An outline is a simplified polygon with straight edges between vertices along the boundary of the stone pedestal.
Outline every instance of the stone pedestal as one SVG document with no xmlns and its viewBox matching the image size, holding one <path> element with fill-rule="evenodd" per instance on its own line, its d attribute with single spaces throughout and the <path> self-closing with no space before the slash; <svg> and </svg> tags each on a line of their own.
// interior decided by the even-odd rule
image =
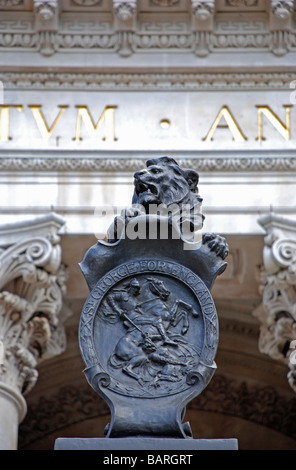
<svg viewBox="0 0 296 470">
<path fill-rule="evenodd" d="M 121 451 L 132 450 L 136 451 L 141 450 L 148 450 L 157 451 L 166 450 L 170 451 L 205 450 L 238 450 L 238 443 L 237 439 L 181 439 L 159 438 L 144 438 L 137 437 L 133 438 L 60 438 L 55 441 L 55 450 L 89 450 L 114 451 L 118 450 Z"/>
</svg>

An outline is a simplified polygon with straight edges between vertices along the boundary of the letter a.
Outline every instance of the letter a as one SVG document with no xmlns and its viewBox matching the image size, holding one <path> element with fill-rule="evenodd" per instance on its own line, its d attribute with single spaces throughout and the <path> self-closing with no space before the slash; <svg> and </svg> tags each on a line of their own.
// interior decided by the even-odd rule
<svg viewBox="0 0 296 470">
<path fill-rule="evenodd" d="M 247 140 L 243 134 L 235 120 L 229 110 L 227 106 L 221 108 L 218 114 L 207 135 L 203 140 L 207 142 L 213 140 L 213 134 L 217 128 L 228 128 L 232 134 L 234 141 L 241 142 Z M 222 118 L 226 119 L 225 120 L 227 125 L 223 125 L 219 124 Z"/>
</svg>

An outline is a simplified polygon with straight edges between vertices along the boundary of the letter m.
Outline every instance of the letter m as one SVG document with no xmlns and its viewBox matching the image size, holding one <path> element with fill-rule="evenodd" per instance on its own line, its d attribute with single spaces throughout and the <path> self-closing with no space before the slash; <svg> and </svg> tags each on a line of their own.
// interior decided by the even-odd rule
<svg viewBox="0 0 296 470">
<path fill-rule="evenodd" d="M 98 132 L 104 122 L 105 134 L 103 140 L 107 142 L 114 141 L 116 140 L 115 136 L 114 121 L 114 113 L 117 106 L 107 106 L 99 118 L 97 124 L 95 124 L 89 111 L 87 106 L 76 106 L 77 110 L 76 132 L 74 141 L 78 141 L 82 140 L 80 135 L 81 131 L 81 125 L 83 120 L 84 125 L 88 131 L 89 135 L 93 135 Z"/>
</svg>

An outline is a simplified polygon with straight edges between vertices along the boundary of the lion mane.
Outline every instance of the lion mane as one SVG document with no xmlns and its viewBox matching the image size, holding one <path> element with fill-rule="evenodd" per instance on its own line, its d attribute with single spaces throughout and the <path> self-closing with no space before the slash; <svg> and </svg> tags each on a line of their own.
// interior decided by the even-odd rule
<svg viewBox="0 0 296 470">
<path fill-rule="evenodd" d="M 202 199 L 199 194 L 198 189 L 199 175 L 195 170 L 189 169 L 182 169 L 174 159 L 170 157 L 164 156 L 163 157 L 147 160 L 145 169 L 138 171 L 134 174 L 134 191 L 132 199 L 132 207 L 123 210 L 120 216 L 117 216 L 108 231 L 108 242 L 113 243 L 119 239 L 123 229 L 129 222 L 133 218 L 143 215 L 151 216 L 151 206 L 153 212 L 157 206 L 157 210 L 161 207 L 168 208 L 170 211 L 164 211 L 167 216 L 170 223 L 176 222 L 176 215 L 173 211 L 177 208 L 177 223 L 181 237 L 185 241 L 191 241 L 195 231 L 200 230 L 203 226 L 204 217 L 201 212 Z M 202 244 L 208 246 L 208 249 L 224 260 L 228 254 L 229 250 L 228 244 L 224 238 L 214 233 L 204 233 L 202 236 Z M 185 224 L 186 230 L 186 234 L 183 230 Z"/>
<path fill-rule="evenodd" d="M 188 204 L 192 207 L 197 204 L 201 205 L 202 199 L 198 193 L 198 189 L 197 185 L 199 180 L 199 176 L 197 172 L 191 169 L 190 170 L 182 169 L 174 159 L 170 157 L 165 156 L 155 159 L 151 159 L 146 162 L 146 169 L 139 171 L 134 174 L 134 192 L 132 200 L 132 204 L 139 204 L 145 207 L 147 213 L 149 213 L 149 204 L 161 204 L 168 206 L 175 204 L 181 205 Z"/>
<path fill-rule="evenodd" d="M 145 214 L 149 216 L 155 214 L 155 209 L 159 215 L 165 215 L 169 223 L 173 223 L 179 227 L 180 234 L 184 234 L 184 227 L 191 238 L 195 231 L 202 228 L 204 217 L 201 212 L 201 207 L 202 199 L 199 194 L 197 185 L 199 180 L 199 176 L 197 172 L 191 169 L 190 170 L 182 169 L 174 159 L 170 157 L 165 156 L 155 159 L 151 159 L 146 162 L 146 168 L 134 174 L 134 191 L 132 199 L 132 207 L 126 210 L 123 210 L 120 216 L 116 217 L 108 232 L 108 239 L 111 243 L 117 240 L 120 232 L 123 228 L 134 217 Z"/>
</svg>

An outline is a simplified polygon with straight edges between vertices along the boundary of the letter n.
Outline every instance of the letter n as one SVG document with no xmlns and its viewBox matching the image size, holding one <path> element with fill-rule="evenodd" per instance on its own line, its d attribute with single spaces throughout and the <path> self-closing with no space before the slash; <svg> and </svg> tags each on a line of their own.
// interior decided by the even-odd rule
<svg viewBox="0 0 296 470">
<path fill-rule="evenodd" d="M 273 126 L 281 135 L 285 140 L 290 140 L 290 127 L 291 123 L 290 118 L 291 105 L 284 105 L 286 112 L 286 126 L 281 121 L 275 114 L 268 106 L 256 106 L 258 110 L 258 135 L 257 140 L 259 141 L 266 140 L 263 136 L 263 114 Z"/>
</svg>

